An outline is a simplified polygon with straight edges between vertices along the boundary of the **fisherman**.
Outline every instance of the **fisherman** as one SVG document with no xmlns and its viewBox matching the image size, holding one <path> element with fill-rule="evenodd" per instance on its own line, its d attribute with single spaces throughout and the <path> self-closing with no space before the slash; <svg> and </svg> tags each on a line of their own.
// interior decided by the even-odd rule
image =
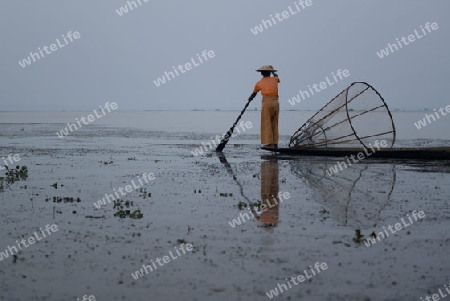
<svg viewBox="0 0 450 301">
<path fill-rule="evenodd" d="M 275 72 L 277 71 L 270 65 L 265 65 L 255 71 L 260 72 L 263 78 L 257 82 L 251 95 L 248 99 L 249 102 L 253 100 L 259 91 L 261 91 L 262 98 L 261 119 L 261 143 L 263 148 L 278 148 L 278 141 L 279 137 L 278 128 L 279 106 L 278 96 L 278 83 L 280 83 L 278 76 Z M 273 77 L 269 76 L 273 73 Z"/>
</svg>

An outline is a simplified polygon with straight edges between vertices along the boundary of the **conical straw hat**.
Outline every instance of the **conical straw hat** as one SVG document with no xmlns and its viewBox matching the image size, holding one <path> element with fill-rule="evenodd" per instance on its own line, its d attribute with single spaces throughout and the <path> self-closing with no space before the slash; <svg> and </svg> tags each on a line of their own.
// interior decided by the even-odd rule
<svg viewBox="0 0 450 301">
<path fill-rule="evenodd" d="M 278 71 L 274 69 L 273 66 L 269 65 L 263 65 L 262 67 L 255 71 L 258 71 L 256 72 L 267 71 L 271 71 L 275 72 Z"/>
</svg>

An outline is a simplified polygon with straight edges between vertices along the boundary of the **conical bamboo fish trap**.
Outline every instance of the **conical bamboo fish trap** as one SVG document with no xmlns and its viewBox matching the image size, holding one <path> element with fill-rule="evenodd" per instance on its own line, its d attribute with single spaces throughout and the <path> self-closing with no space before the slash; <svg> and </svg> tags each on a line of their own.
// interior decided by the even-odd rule
<svg viewBox="0 0 450 301">
<path fill-rule="evenodd" d="M 389 148 L 394 145 L 396 134 L 394 122 L 390 110 L 382 97 L 373 87 L 366 83 L 362 82 L 355 82 L 345 89 L 323 107 L 303 124 L 292 136 L 289 143 L 289 148 L 352 148 L 359 147 L 369 148 L 377 140 L 381 141 L 385 140 Z"/>
</svg>

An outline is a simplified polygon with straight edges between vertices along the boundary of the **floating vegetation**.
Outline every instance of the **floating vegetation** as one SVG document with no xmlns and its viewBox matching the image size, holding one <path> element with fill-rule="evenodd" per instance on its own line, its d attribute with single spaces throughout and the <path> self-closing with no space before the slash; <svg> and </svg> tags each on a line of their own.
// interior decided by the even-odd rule
<svg viewBox="0 0 450 301">
<path fill-rule="evenodd" d="M 325 208 L 322 208 L 321 212 L 320 210 L 320 213 L 325 214 L 329 213 L 330 212 L 325 209 Z"/>
<path fill-rule="evenodd" d="M 0 192 L 2 191 L 8 186 L 18 181 L 22 180 L 26 180 L 28 176 L 28 168 L 25 166 L 19 167 L 21 166 L 16 166 L 16 168 L 11 168 L 11 169 L 7 166 L 5 164 L 4 168 L 0 168 L 0 170 L 2 169 L 6 170 L 5 175 L 4 177 L 0 177 Z"/>
<path fill-rule="evenodd" d="M 238 209 L 241 210 L 242 210 L 247 207 L 247 203 L 240 201 L 237 206 L 238 206 Z"/>
<path fill-rule="evenodd" d="M 201 193 L 201 191 L 202 190 L 198 189 L 198 192 L 195 188 L 194 193 Z"/>
<path fill-rule="evenodd" d="M 99 162 L 104 164 L 105 165 L 109 165 L 113 164 L 113 161 L 99 161 Z"/>
<path fill-rule="evenodd" d="M 218 195 L 225 197 L 231 197 L 234 195 L 231 193 L 221 193 Z"/>
<path fill-rule="evenodd" d="M 60 202 L 68 203 L 72 203 L 77 202 L 77 203 L 81 202 L 81 199 L 79 197 L 75 198 L 73 197 L 69 197 L 53 196 L 51 199 L 54 203 L 62 203 Z M 50 200 L 50 198 L 46 198 L 45 201 L 48 202 Z"/>
<path fill-rule="evenodd" d="M 347 247 L 351 247 L 351 244 L 342 242 L 341 240 L 339 240 L 331 242 L 334 244 L 338 244 L 342 243 L 343 244 Z"/>
<path fill-rule="evenodd" d="M 11 169 L 7 166 L 3 167 L 6 171 L 5 173 L 5 177 L 0 177 L 0 180 L 5 181 L 11 183 L 13 183 L 20 180 L 25 180 L 28 176 L 28 170 L 26 166 L 24 166 L 20 167 L 18 164 L 15 169 Z"/>
<path fill-rule="evenodd" d="M 243 210 L 245 208 L 249 207 L 251 209 L 255 208 L 260 209 L 261 209 L 262 204 L 263 205 L 261 201 L 259 201 L 252 203 L 248 203 L 250 204 L 240 201 L 239 202 L 237 205 L 237 206 L 239 210 Z"/>
<path fill-rule="evenodd" d="M 137 160 L 136 157 L 129 157 L 128 160 L 136 161 Z"/>
<path fill-rule="evenodd" d="M 116 199 L 118 200 L 114 200 L 114 205 L 113 209 L 119 208 L 117 209 L 124 209 L 124 205 L 127 209 L 128 208 L 135 205 L 133 201 L 125 201 L 121 199 Z"/>
<path fill-rule="evenodd" d="M 145 199 L 147 197 L 151 197 L 151 193 L 148 193 L 146 188 L 142 188 L 142 186 L 139 191 L 141 194 L 139 195 Z"/>
<path fill-rule="evenodd" d="M 363 238 L 365 236 L 361 234 L 361 230 L 360 229 L 356 229 L 355 232 L 355 237 L 353 239 L 354 242 L 357 243 L 365 242 L 367 240 Z M 372 235 L 375 233 L 373 232 L 371 235 Z M 375 235 L 376 237 L 376 234 Z"/>
<path fill-rule="evenodd" d="M 114 216 L 118 216 L 121 218 L 126 218 L 127 216 L 134 219 L 139 219 L 143 217 L 143 215 L 140 210 L 136 210 L 131 213 L 131 210 L 118 210 L 114 215 Z"/>
<path fill-rule="evenodd" d="M 119 208 L 117 209 L 121 209 L 115 213 L 114 216 L 119 216 L 117 217 L 124 218 L 129 217 L 135 219 L 139 219 L 143 217 L 143 215 L 140 210 L 136 210 L 132 212 L 130 209 L 123 209 L 125 208 L 129 208 L 133 206 L 134 206 L 134 202 L 132 201 L 119 199 L 114 201 L 114 209 Z"/>
</svg>

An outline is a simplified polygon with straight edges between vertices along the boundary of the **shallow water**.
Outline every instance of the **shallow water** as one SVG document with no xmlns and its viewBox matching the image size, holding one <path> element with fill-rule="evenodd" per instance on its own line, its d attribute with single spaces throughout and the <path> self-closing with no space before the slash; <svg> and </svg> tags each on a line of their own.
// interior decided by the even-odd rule
<svg viewBox="0 0 450 301">
<path fill-rule="evenodd" d="M 259 149 L 259 111 L 245 113 L 243 120 L 252 122 L 254 127 L 229 142 L 221 159 L 214 154 L 195 157 L 190 152 L 215 135 L 225 133 L 239 112 L 167 112 L 113 113 L 61 139 L 56 136 L 57 131 L 85 113 L 1 113 L 0 156 L 20 153 L 20 164 L 29 168 L 29 179 L 13 184 L 0 194 L 0 207 L 3 215 L 0 252 L 48 224 L 57 224 L 57 232 L 20 252 L 16 261 L 9 257 L 0 262 L 1 300 L 75 300 L 85 295 L 95 295 L 97 300 L 267 300 L 266 292 L 318 262 L 327 262 L 328 269 L 281 294 L 280 300 L 415 300 L 435 292 L 450 282 L 448 256 L 450 239 L 447 233 L 450 221 L 449 194 L 450 162 L 430 162 L 366 159 L 330 177 L 324 172 L 336 163 L 338 158 L 274 156 Z M 400 145 L 448 145 L 448 120 L 442 119 L 418 131 L 413 125 L 424 113 L 401 113 L 395 115 Z M 111 203 L 97 210 L 92 204 L 145 173 L 154 173 L 156 180 L 120 198 L 134 202 L 131 210 L 141 210 L 143 219 L 113 216 L 119 210 Z M 424 210 L 425 217 L 369 247 L 353 241 L 356 228 L 365 236 L 399 222 L 414 210 Z M 246 209 L 240 211 L 237 204 L 257 202 L 268 192 L 288 192 L 291 196 L 258 220 Z M 130 275 L 143 266 L 170 253 L 184 241 L 193 245 L 194 249 L 136 280 Z M 281 132 L 283 142 L 308 117 L 310 112 L 283 112 Z M 228 222 L 246 213 L 252 218 L 233 229 Z M 81 202 L 53 203 L 54 196 L 81 198 Z M 277 226 L 267 227 L 263 221 L 275 218 Z"/>
</svg>

